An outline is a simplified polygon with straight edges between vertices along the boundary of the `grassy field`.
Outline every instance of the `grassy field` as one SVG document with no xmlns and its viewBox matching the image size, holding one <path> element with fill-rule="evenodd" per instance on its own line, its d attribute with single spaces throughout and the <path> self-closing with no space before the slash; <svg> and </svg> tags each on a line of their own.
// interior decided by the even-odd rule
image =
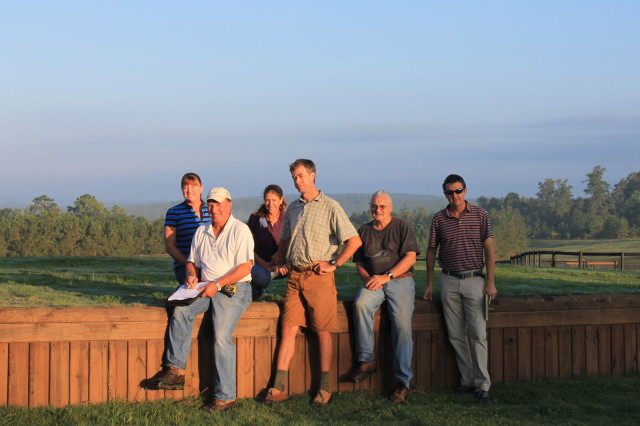
<svg viewBox="0 0 640 426">
<path fill-rule="evenodd" d="M 151 257 L 121 258 L 99 257 L 19 258 L 0 258 L 0 307 L 127 306 L 162 306 L 164 300 L 176 287 L 169 257 L 163 256 Z M 640 292 L 640 272 L 603 271 L 580 269 L 559 269 L 498 265 L 496 269 L 496 284 L 500 295 L 556 295 L 579 294 L 627 293 Z M 353 264 L 349 263 L 339 269 L 336 276 L 339 298 L 343 300 L 353 299 L 361 284 Z M 266 301 L 281 301 L 285 288 L 286 280 L 276 280 L 269 286 Z M 416 293 L 419 298 L 424 290 L 426 279 L 425 262 L 418 262 L 415 271 Z"/>
<path fill-rule="evenodd" d="M 449 387 L 410 392 L 407 402 L 401 405 L 393 405 L 387 399 L 386 393 L 360 391 L 335 394 L 330 405 L 322 408 L 310 405 L 308 395 L 300 395 L 275 407 L 267 406 L 252 399 L 241 400 L 238 408 L 224 413 L 208 414 L 200 410 L 201 402 L 198 398 L 176 401 L 165 400 L 156 402 L 134 403 L 115 402 L 90 406 L 75 406 L 57 409 L 49 408 L 31 408 L 0 407 L 0 424 L 35 424 L 39 425 L 60 424 L 88 425 L 131 424 L 194 424 L 238 425 L 253 424 L 277 425 L 284 424 L 309 425 L 356 425 L 363 424 L 376 425 L 399 424 L 415 425 L 470 424 L 499 425 L 574 424 L 602 424 L 631 425 L 640 424 L 640 399 L 637 394 L 640 387 L 640 373 L 622 376 L 600 376 L 497 384 L 492 387 L 493 404 L 481 405 L 474 401 L 472 395 L 454 395 Z"/>
</svg>

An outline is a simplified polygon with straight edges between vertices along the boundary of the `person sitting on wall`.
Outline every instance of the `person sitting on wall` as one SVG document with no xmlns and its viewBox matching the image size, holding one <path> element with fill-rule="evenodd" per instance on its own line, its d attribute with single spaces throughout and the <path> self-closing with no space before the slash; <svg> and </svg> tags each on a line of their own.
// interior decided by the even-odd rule
<svg viewBox="0 0 640 426">
<path fill-rule="evenodd" d="M 185 286 L 190 289 L 196 288 L 198 281 L 197 277 L 199 272 L 203 282 L 209 282 L 203 289 L 202 296 L 190 305 L 176 307 L 169 326 L 169 339 L 166 360 L 163 370 L 156 380 L 156 389 L 172 390 L 183 389 L 185 381 L 184 371 L 191 346 L 194 320 L 197 315 L 211 309 L 214 334 L 213 345 L 213 401 L 202 408 L 206 411 L 221 411 L 236 407 L 236 348 L 232 340 L 232 334 L 240 317 L 251 302 L 251 290 L 250 285 L 254 254 L 253 238 L 247 225 L 231 216 L 232 202 L 231 196 L 225 188 L 218 187 L 211 190 L 207 198 L 208 211 L 212 218 L 212 222 L 198 229 L 194 236 L 187 265 L 187 274 Z"/>
<path fill-rule="evenodd" d="M 252 294 L 254 301 L 263 295 L 271 280 L 283 276 L 278 272 L 281 265 L 273 264 L 272 259 L 273 255 L 277 252 L 287 203 L 284 198 L 282 188 L 274 183 L 266 187 L 263 192 L 263 203 L 256 212 L 251 214 L 247 223 L 253 235 L 255 262 L 251 272 L 252 278 Z"/>
</svg>

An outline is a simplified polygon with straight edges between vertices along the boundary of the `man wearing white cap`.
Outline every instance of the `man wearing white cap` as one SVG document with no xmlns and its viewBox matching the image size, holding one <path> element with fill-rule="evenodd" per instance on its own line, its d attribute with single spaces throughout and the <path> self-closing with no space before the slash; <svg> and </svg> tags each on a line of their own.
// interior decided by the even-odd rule
<svg viewBox="0 0 640 426">
<path fill-rule="evenodd" d="M 240 317 L 251 302 L 251 270 L 254 258 L 254 244 L 252 235 L 247 225 L 231 215 L 232 203 L 231 196 L 225 188 L 217 187 L 210 191 L 207 198 L 208 211 L 212 219 L 211 223 L 200 227 L 195 233 L 187 265 L 187 276 L 185 284 L 188 288 L 196 288 L 198 271 L 203 282 L 208 282 L 200 298 L 188 306 L 177 306 L 169 325 L 169 342 L 167 350 L 167 361 L 156 383 L 158 388 L 172 390 L 184 388 L 184 374 L 191 344 L 194 320 L 197 315 L 206 311 L 211 307 L 214 333 L 214 356 L 213 401 L 202 408 L 206 411 L 221 411 L 236 407 L 236 348 L 232 341 L 232 334 Z"/>
</svg>

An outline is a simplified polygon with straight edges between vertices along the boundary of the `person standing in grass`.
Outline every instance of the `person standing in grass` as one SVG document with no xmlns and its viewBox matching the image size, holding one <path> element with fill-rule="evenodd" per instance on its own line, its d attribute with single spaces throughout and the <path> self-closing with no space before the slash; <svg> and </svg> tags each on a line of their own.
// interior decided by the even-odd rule
<svg viewBox="0 0 640 426">
<path fill-rule="evenodd" d="M 391 324 L 391 333 L 393 349 L 393 373 L 396 384 L 390 400 L 395 403 L 405 402 L 412 376 L 411 365 L 413 345 L 411 324 L 415 295 L 415 284 L 413 278 L 413 266 L 419 253 L 416 236 L 410 224 L 404 219 L 395 218 L 391 215 L 393 208 L 391 195 L 384 191 L 378 191 L 371 197 L 370 206 L 373 221 L 362 225 L 358 231 L 363 244 L 354 255 L 358 275 L 364 284 L 357 293 L 353 310 L 357 363 L 352 370 L 350 381 L 355 383 L 363 381 L 377 370 L 374 351 L 374 316 L 383 301 L 387 300 L 387 309 Z"/>
<path fill-rule="evenodd" d="M 321 377 L 319 389 L 312 401 L 316 405 L 326 405 L 331 397 L 329 381 L 332 353 L 331 330 L 335 328 L 337 315 L 337 293 L 335 284 L 334 271 L 349 259 L 361 244 L 360 238 L 341 206 L 335 201 L 318 190 L 315 183 L 316 165 L 309 159 L 298 159 L 290 165 L 290 172 L 295 186 L 302 196 L 288 207 L 285 215 L 278 252 L 274 263 L 279 264 L 285 257 L 288 266 L 281 268 L 282 273 L 290 272 L 285 293 L 281 321 L 281 336 L 276 365 L 277 370 L 274 385 L 266 391 L 265 402 L 269 404 L 278 403 L 287 399 L 288 395 L 285 391 L 289 367 L 294 354 L 296 333 L 300 327 L 309 327 L 317 334 L 319 343 Z M 343 250 L 339 254 L 339 245 L 345 243 Z"/>
<path fill-rule="evenodd" d="M 474 392 L 479 401 L 487 403 L 491 402 L 489 391 L 491 383 L 488 371 L 488 352 L 485 311 L 485 297 L 495 298 L 497 292 L 494 282 L 495 263 L 492 228 L 486 210 L 468 203 L 465 199 L 467 192 L 466 184 L 462 177 L 453 173 L 445 178 L 442 188 L 449 203 L 446 208 L 436 213 L 432 221 L 426 258 L 427 276 L 427 285 L 422 298 L 432 299 L 436 253 L 439 246 L 439 264 L 442 269 L 440 277 L 440 286 L 444 317 L 450 341 L 455 351 L 457 364 L 461 375 L 461 384 L 455 391 L 459 393 Z"/>
<path fill-rule="evenodd" d="M 254 301 L 261 297 L 272 280 L 280 275 L 279 271 L 280 265 L 272 263 L 273 255 L 277 252 L 287 203 L 283 195 L 283 190 L 279 185 L 271 184 L 266 187 L 263 192 L 263 203 L 256 212 L 252 213 L 247 222 L 254 238 L 255 250 L 255 263 L 252 269 L 252 293 Z"/>
<path fill-rule="evenodd" d="M 156 388 L 167 390 L 183 389 L 185 381 L 184 373 L 191 346 L 194 318 L 211 308 L 214 334 L 213 343 L 213 401 L 202 408 L 206 411 L 223 411 L 236 406 L 236 348 L 232 340 L 232 334 L 240 317 L 251 302 L 251 269 L 253 265 L 254 253 L 253 237 L 247 225 L 231 215 L 232 203 L 231 196 L 226 189 L 218 187 L 211 190 L 207 198 L 208 211 L 212 218 L 211 223 L 198 229 L 194 236 L 187 266 L 186 288 L 194 289 L 198 283 L 198 276 L 207 283 L 201 296 L 188 306 L 177 306 L 169 325 L 169 339 L 166 360 L 162 371 L 156 380 Z"/>
<path fill-rule="evenodd" d="M 203 189 L 200 177 L 195 173 L 187 173 L 182 177 L 181 185 L 184 201 L 168 210 L 165 217 L 164 226 L 165 251 L 174 259 L 173 268 L 178 285 L 183 285 L 186 277 L 186 267 L 193 237 L 199 227 L 210 222 L 210 218 L 207 206 L 201 198 Z"/>
</svg>

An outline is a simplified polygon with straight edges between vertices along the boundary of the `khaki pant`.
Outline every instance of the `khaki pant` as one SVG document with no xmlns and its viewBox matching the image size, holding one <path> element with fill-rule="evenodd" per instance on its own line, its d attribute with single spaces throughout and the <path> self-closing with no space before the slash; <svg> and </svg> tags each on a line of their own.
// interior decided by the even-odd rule
<svg viewBox="0 0 640 426">
<path fill-rule="evenodd" d="M 443 305 L 444 316 L 450 341 L 455 351 L 457 363 L 461 376 L 461 385 L 473 387 L 477 390 L 489 391 L 491 384 L 487 366 L 488 360 L 488 349 L 485 317 L 484 316 L 484 277 L 473 277 L 462 280 L 442 273 L 440 279 L 441 297 Z"/>
</svg>

